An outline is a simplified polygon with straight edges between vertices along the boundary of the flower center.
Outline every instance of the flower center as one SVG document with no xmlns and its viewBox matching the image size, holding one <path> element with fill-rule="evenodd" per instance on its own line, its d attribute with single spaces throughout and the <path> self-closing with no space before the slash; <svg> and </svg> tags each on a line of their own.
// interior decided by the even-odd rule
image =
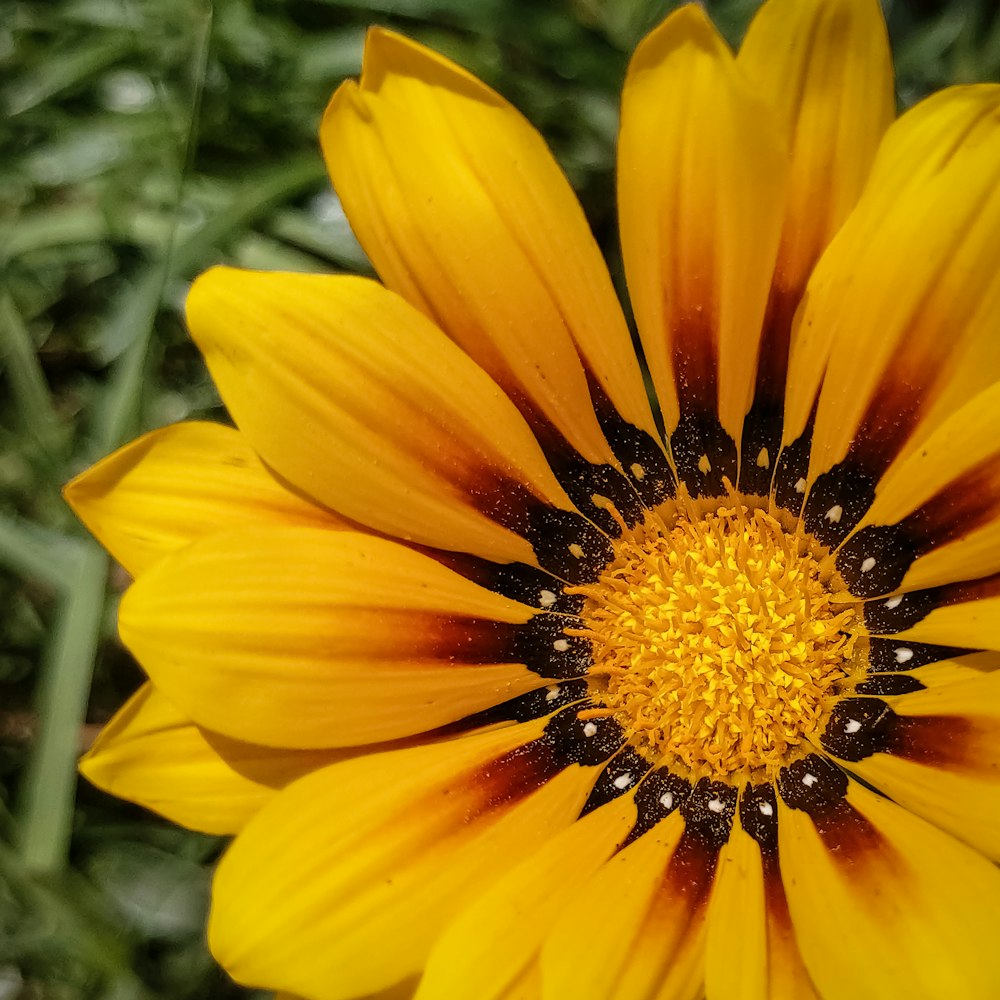
<svg viewBox="0 0 1000 1000">
<path fill-rule="evenodd" d="M 582 715 L 615 717 L 629 742 L 653 762 L 673 766 L 691 776 L 727 780 L 773 778 L 779 768 L 812 751 L 808 737 L 821 734 L 850 670 L 854 638 L 846 633 L 856 612 L 832 601 L 832 589 L 841 589 L 829 552 L 794 529 L 788 530 L 767 510 L 745 506 L 742 498 L 731 495 L 720 509 L 704 512 L 666 506 L 623 535 L 615 545 L 615 556 L 595 583 L 576 589 L 587 596 L 581 615 L 594 649 L 589 681 L 595 708 Z"/>
</svg>

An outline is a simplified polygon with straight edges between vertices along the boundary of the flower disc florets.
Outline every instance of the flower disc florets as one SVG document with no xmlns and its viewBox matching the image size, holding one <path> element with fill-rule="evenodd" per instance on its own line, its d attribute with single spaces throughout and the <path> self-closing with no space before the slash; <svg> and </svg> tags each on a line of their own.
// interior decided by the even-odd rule
<svg viewBox="0 0 1000 1000">
<path fill-rule="evenodd" d="M 691 776 L 726 780 L 774 776 L 777 769 L 812 749 L 807 740 L 820 734 L 850 672 L 854 638 L 846 634 L 855 612 L 832 601 L 837 582 L 826 550 L 766 510 L 747 506 L 742 498 L 729 497 L 729 505 L 712 510 L 683 509 L 654 512 L 616 543 L 615 556 L 596 583 L 579 590 L 586 595 L 582 616 L 594 646 L 590 683 L 597 708 L 591 714 L 615 716 L 629 741 L 649 759 L 686 770 Z"/>
</svg>

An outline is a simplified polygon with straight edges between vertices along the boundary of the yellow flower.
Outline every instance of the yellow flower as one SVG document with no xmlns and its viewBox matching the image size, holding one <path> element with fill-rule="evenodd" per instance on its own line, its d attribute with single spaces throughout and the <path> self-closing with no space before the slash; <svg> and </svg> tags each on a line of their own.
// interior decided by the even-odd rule
<svg viewBox="0 0 1000 1000">
<path fill-rule="evenodd" d="M 926 100 L 892 124 L 892 78 L 877 0 L 770 0 L 735 58 L 696 5 L 676 11 L 637 48 L 624 86 L 617 189 L 626 280 L 657 409 L 652 409 L 623 315 L 578 203 L 539 136 L 503 99 L 449 61 L 387 31 L 369 34 L 362 78 L 337 90 L 322 125 L 323 152 L 351 223 L 382 279 L 211 270 L 193 286 L 189 325 L 239 429 L 191 422 L 152 433 L 100 463 L 67 489 L 77 512 L 137 580 L 121 603 L 120 634 L 152 679 L 107 727 L 82 767 L 94 783 L 200 830 L 238 834 L 217 872 L 209 939 L 220 962 L 240 981 L 317 1000 L 414 995 L 420 1000 L 885 998 L 993 1000 L 1000 995 L 1000 742 L 1000 183 L 1000 86 L 955 87 Z"/>
</svg>

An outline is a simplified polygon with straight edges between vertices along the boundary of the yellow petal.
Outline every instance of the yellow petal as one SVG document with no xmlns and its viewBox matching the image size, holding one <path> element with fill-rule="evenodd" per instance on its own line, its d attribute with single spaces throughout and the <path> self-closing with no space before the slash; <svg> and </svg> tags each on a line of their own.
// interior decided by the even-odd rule
<svg viewBox="0 0 1000 1000">
<path fill-rule="evenodd" d="M 431 559 L 393 542 L 352 532 L 326 532 L 302 528 L 268 528 L 253 533 L 212 536 L 159 563 L 130 588 L 121 605 L 121 636 L 165 694 L 201 724 L 238 739 L 285 747 L 332 747 L 379 741 L 424 732 L 540 686 L 543 679 L 517 662 L 516 625 L 529 620 L 532 610 L 475 585 Z M 554 651 L 547 632 L 538 639 L 539 650 L 556 660 L 574 656 L 574 644 L 565 652 Z M 547 622 L 562 618 L 538 616 Z"/>
<path fill-rule="evenodd" d="M 774 1000 L 768 979 L 765 888 L 761 853 L 756 841 L 741 829 L 735 828 L 720 854 L 718 875 L 709 901 L 705 977 L 706 995 L 711 1000 Z"/>
<path fill-rule="evenodd" d="M 355 759 L 318 772 L 292 785 L 248 825 L 221 862 L 216 879 L 209 935 L 214 954 L 238 981 L 265 987 L 279 987 L 328 1000 L 351 998 L 381 989 L 418 972 L 443 927 L 456 912 L 578 815 L 594 778 L 590 770 L 573 765 L 554 777 L 532 770 L 552 763 L 522 747 L 543 731 L 541 723 L 530 723 L 494 733 Z"/>
<path fill-rule="evenodd" d="M 891 636 L 893 641 L 918 643 L 1000 651 L 1000 573 L 976 580 L 959 582 L 925 590 L 909 592 L 865 603 L 863 623 L 855 623 L 854 631 L 883 636 Z"/>
<path fill-rule="evenodd" d="M 285 785 L 336 758 L 336 752 L 275 750 L 233 740 L 199 728 L 147 683 L 114 715 L 80 763 L 81 774 L 107 793 L 139 804 L 189 828 L 212 834 L 234 834 Z"/>
<path fill-rule="evenodd" d="M 629 831 L 635 818 L 635 805 L 623 797 L 591 813 L 555 837 L 463 910 L 445 931 L 431 953 L 416 1000 L 453 1000 L 457 997 L 474 997 L 478 1000 L 498 1000 L 531 967 L 535 955 L 553 921 L 568 906 L 580 881 L 586 878 L 610 856 Z"/>
<path fill-rule="evenodd" d="M 858 200 L 882 136 L 895 114 L 891 58 L 884 21 L 877 0 L 770 0 L 757 11 L 739 51 L 738 65 L 769 105 L 789 144 L 789 170 L 786 211 L 760 347 L 754 403 L 743 431 L 740 488 L 747 492 L 767 495 L 781 442 L 782 414 L 793 316 L 817 260 Z"/>
<path fill-rule="evenodd" d="M 1000 382 L 977 395 L 934 429 L 919 450 L 910 450 L 888 470 L 876 490 L 874 503 L 838 556 L 838 568 L 850 582 L 844 564 L 877 557 L 882 564 L 865 576 L 878 578 L 881 588 L 870 593 L 914 590 L 986 576 L 1000 569 Z"/>
<path fill-rule="evenodd" d="M 854 772 L 899 803 L 996 860 L 1000 858 L 1000 673 L 992 672 L 888 699 L 892 708 L 885 714 L 876 735 L 878 751 L 848 764 Z M 824 741 L 827 750 L 835 753 L 835 748 Z"/>
<path fill-rule="evenodd" d="M 656 432 L 625 322 L 603 260 L 573 192 L 538 132 L 504 99 L 449 60 L 399 35 L 375 28 L 368 33 L 360 83 L 348 82 L 337 91 L 324 118 L 320 136 L 330 173 L 355 232 L 385 283 L 435 320 L 517 400 L 542 437 L 547 423 L 590 463 L 614 461 L 594 412 L 586 378 L 593 376 L 626 421 L 655 436 Z"/>
<path fill-rule="evenodd" d="M 152 431 L 106 457 L 70 482 L 64 490 L 66 500 L 91 532 L 134 577 L 158 559 L 205 535 L 252 523 L 308 523 L 335 529 L 346 524 L 334 515 L 306 501 L 276 481 L 239 431 L 222 425 L 191 421 Z"/>
<path fill-rule="evenodd" d="M 815 817 L 779 803 L 779 851 L 781 870 L 797 937 L 808 967 L 823 1000 L 885 1000 L 886 996 L 922 1000 L 961 997 L 965 1000 L 993 1000 L 1000 992 L 1000 954 L 995 947 L 996 926 L 1000 926 L 1000 872 L 981 855 L 896 805 L 851 781 L 846 800 Z"/>
<path fill-rule="evenodd" d="M 499 561 L 534 562 L 530 544 L 492 519 L 499 516 L 525 531 L 535 505 L 571 508 L 526 424 L 496 384 L 419 312 L 372 281 L 355 277 L 254 273 L 216 267 L 196 280 L 188 300 L 188 321 L 223 397 L 239 425 L 262 458 L 300 490 L 353 519 L 392 534 L 442 548 L 469 552 Z"/>
<path fill-rule="evenodd" d="M 671 15 L 639 45 L 632 59 L 624 87 L 619 152 L 618 191 L 624 261 L 632 306 L 668 432 L 675 432 L 670 443 L 678 470 L 696 493 L 717 488 L 724 474 L 735 480 L 735 448 L 711 430 L 719 426 L 737 444 L 754 387 L 756 354 L 785 212 L 786 157 L 772 113 L 758 97 L 700 7 L 689 4 Z M 697 468 L 703 454 L 711 468 L 709 476 Z"/>
<path fill-rule="evenodd" d="M 685 823 L 676 811 L 611 858 L 596 873 L 576 884 L 576 891 L 544 943 L 541 956 L 544 997 L 548 1000 L 579 996 L 594 1000 L 635 1000 L 646 997 L 687 996 L 686 989 L 693 988 L 699 997 L 703 989 L 704 936 L 704 902 L 711 884 L 712 871 L 697 864 L 687 867 L 689 841 L 683 843 Z M 595 920 L 602 930 L 598 933 L 586 933 Z"/>
<path fill-rule="evenodd" d="M 1000 376 L 1000 356 L 995 349 L 995 317 L 1000 306 L 1000 274 L 992 264 L 1000 253 L 1000 122 L 1000 87 L 982 86 L 948 90 L 905 114 L 888 132 L 862 199 L 817 266 L 796 322 L 786 401 L 785 442 L 797 439 L 810 417 L 822 377 L 813 435 L 810 479 L 846 460 L 846 492 L 858 497 L 873 487 L 894 457 L 921 444 L 942 419 Z M 852 496 L 833 498 L 827 488 L 819 492 L 822 509 L 811 510 L 807 500 L 807 528 L 834 502 L 847 508 Z M 864 506 L 839 522 L 840 538 L 855 523 Z"/>
<path fill-rule="evenodd" d="M 774 279 L 777 297 L 786 301 L 781 311 L 789 322 L 814 265 L 859 198 L 882 136 L 894 117 L 893 73 L 886 29 L 877 0 L 771 0 L 763 5 L 752 21 L 738 55 L 738 64 L 772 109 L 790 143 L 790 164 L 786 213 Z"/>
</svg>

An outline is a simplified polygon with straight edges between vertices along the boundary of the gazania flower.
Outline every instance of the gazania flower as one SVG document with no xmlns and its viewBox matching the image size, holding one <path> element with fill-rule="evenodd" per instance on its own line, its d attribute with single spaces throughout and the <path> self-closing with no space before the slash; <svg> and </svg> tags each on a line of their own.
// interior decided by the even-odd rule
<svg viewBox="0 0 1000 1000">
<path fill-rule="evenodd" d="M 1000 796 L 998 787 L 1000 690 L 1000 87 L 945 90 L 891 123 L 892 86 L 885 34 L 875 0 L 771 0 L 735 58 L 695 5 L 672 14 L 635 52 L 623 91 L 618 190 L 627 287 L 656 404 L 651 404 L 622 312 L 578 204 L 538 135 L 503 99 L 455 65 L 394 34 L 371 32 L 361 79 L 336 91 L 321 136 L 336 191 L 382 280 L 213 269 L 194 284 L 187 318 L 238 429 L 191 422 L 152 433 L 96 466 L 68 488 L 78 513 L 136 579 L 121 605 L 120 632 L 152 680 L 110 724 L 82 766 L 95 783 L 198 829 L 238 835 L 217 870 L 209 940 L 220 962 L 240 981 L 316 1000 L 415 995 L 419 1000 L 753 998 L 1000 997 Z"/>
</svg>

